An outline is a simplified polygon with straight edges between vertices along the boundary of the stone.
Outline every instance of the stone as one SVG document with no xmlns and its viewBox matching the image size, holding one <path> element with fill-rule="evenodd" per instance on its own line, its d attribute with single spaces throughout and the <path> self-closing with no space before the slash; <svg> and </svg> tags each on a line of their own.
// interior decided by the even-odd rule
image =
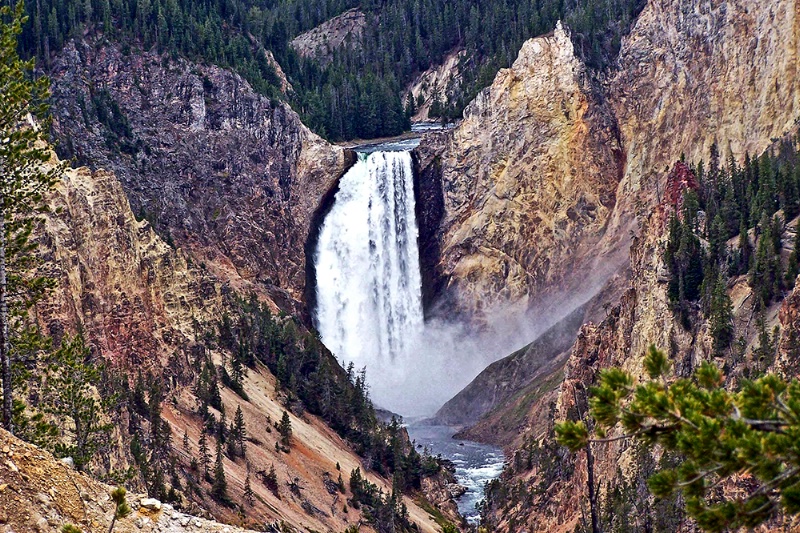
<svg viewBox="0 0 800 533">
<path fill-rule="evenodd" d="M 41 533 L 48 533 L 50 528 L 48 522 L 44 517 L 40 517 L 36 520 L 35 524 L 36 530 L 40 532 Z"/>
<path fill-rule="evenodd" d="M 74 463 L 74 459 L 71 457 L 65 457 L 61 459 L 60 458 L 60 462 L 71 468 L 75 467 Z"/>
<path fill-rule="evenodd" d="M 152 498 L 143 498 L 140 502 L 140 508 L 151 510 L 161 510 L 163 504 L 159 500 Z"/>
</svg>

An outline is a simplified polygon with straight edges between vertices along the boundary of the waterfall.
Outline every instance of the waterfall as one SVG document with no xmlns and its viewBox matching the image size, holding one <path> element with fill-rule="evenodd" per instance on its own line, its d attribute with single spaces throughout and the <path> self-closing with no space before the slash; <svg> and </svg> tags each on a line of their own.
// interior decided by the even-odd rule
<svg viewBox="0 0 800 533">
<path fill-rule="evenodd" d="M 357 162 L 342 178 L 334 203 L 321 228 L 315 257 L 317 294 L 316 325 L 326 346 L 344 363 L 353 362 L 356 368 L 367 367 L 367 379 L 376 402 L 389 408 L 398 406 L 396 395 L 411 361 L 410 351 L 423 326 L 423 316 L 411 157 L 409 152 L 375 152 L 369 155 L 360 154 Z"/>
</svg>

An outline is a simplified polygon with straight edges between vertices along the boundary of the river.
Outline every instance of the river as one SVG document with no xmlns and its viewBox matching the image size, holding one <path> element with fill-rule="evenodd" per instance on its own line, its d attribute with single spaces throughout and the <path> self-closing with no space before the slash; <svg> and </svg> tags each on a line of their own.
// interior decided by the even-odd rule
<svg viewBox="0 0 800 533">
<path fill-rule="evenodd" d="M 501 449 L 493 446 L 453 438 L 455 428 L 413 423 L 407 427 L 410 437 L 433 455 L 439 455 L 452 461 L 456 468 L 455 474 L 459 484 L 468 489 L 457 501 L 459 511 L 471 525 L 478 525 L 480 518 L 476 505 L 484 498 L 483 491 L 485 483 L 499 477 L 504 465 L 504 455 Z"/>
</svg>

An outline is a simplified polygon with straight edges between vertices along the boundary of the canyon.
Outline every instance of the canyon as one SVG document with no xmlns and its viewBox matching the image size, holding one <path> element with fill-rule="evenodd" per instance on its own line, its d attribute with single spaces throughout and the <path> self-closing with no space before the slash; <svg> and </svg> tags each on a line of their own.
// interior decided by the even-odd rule
<svg viewBox="0 0 800 533">
<path fill-rule="evenodd" d="M 715 360 L 707 322 L 687 332 L 673 312 L 664 273 L 668 221 L 686 187 L 673 177 L 718 148 L 724 160 L 741 161 L 794 138 L 800 116 L 800 6 L 795 0 L 733 1 L 648 0 L 622 43 L 617 62 L 601 73 L 591 69 L 577 56 L 568 28 L 559 23 L 552 33 L 526 41 L 513 64 L 475 98 L 453 129 L 427 133 L 410 155 L 418 239 L 420 303 L 425 320 L 461 323 L 472 336 L 501 340 L 484 343 L 485 359 L 495 361 L 435 414 L 436 421 L 461 428 L 458 436 L 503 446 L 509 463 L 489 494 L 483 520 L 496 531 L 575 531 L 585 507 L 586 460 L 554 445 L 553 423 L 585 408 L 585 393 L 601 369 L 619 365 L 641 378 L 643 354 L 651 343 L 668 349 L 677 374 L 685 375 L 701 361 Z M 51 209 L 36 232 L 41 273 L 55 279 L 58 288 L 33 311 L 38 324 L 57 341 L 83 330 L 93 355 L 123 370 L 161 375 L 169 389 L 163 415 L 175 436 L 186 434 L 188 447 L 177 454 L 184 469 L 198 452 L 204 423 L 194 414 L 199 401 L 191 381 L 198 353 L 224 368 L 232 354 L 203 340 L 250 295 L 284 323 L 294 315 L 303 334 L 310 332 L 319 307 L 315 251 L 346 173 L 358 164 L 355 152 L 330 144 L 307 129 L 288 104 L 257 94 L 241 77 L 219 67 L 123 47 L 89 34 L 68 43 L 52 62 L 53 128 L 58 156 L 76 162 L 48 198 Z M 246 527 L 284 522 L 300 530 L 342 530 L 362 520 L 325 481 L 371 465 L 321 417 L 303 411 L 265 364 L 248 371 L 242 386 L 249 400 L 223 386 L 221 401 L 229 414 L 241 405 L 249 432 L 248 461 L 224 459 L 233 500 L 243 502 L 247 474 L 277 467 L 282 486 L 275 492 L 254 481 L 257 501 L 244 519 L 227 506 L 199 497 L 184 498 L 191 510 Z M 595 450 L 597 481 L 604 501 L 623 491 L 665 530 L 693 530 L 677 513 L 650 499 L 644 482 L 652 465 L 639 449 L 620 441 Z M 337 48 L 358 41 L 364 26 L 364 13 L 351 10 L 291 41 L 299 54 L 328 61 Z M 779 327 L 777 357 L 770 368 L 795 376 L 798 368 L 791 333 L 800 327 L 800 286 L 795 284 L 766 311 L 766 328 Z M 402 500 L 421 531 L 438 531 L 444 526 L 423 497 L 428 496 L 454 525 L 459 522 L 445 476 L 424 479 L 425 490 Z M 752 292 L 745 274 L 729 281 L 736 330 L 744 340 L 744 357 L 729 375 L 740 380 L 757 345 Z M 453 80 L 462 51 L 455 49 L 444 64 L 421 75 L 408 91 L 425 102 L 418 118 L 426 116 L 432 87 L 442 88 Z M 288 406 L 296 441 L 291 453 L 280 452 L 271 426 Z M 798 224 L 792 219 L 781 234 L 784 258 L 788 257 Z M 43 454 L 2 434 L 0 440 L 26 456 Z M 392 481 L 372 472 L 364 475 L 388 496 Z M 533 468 L 519 468 L 514 459 L 536 449 Z M 44 454 L 38 460 L 61 479 L 63 468 Z M 84 480 L 96 503 L 109 488 Z M 781 517 L 767 527 L 776 531 L 798 525 Z M 32 527 L 41 516 L 30 515 L 11 526 Z M 110 459 L 114 468 L 131 466 L 122 453 Z M 125 432 L 117 428 L 111 439 L 124 450 Z M 323 360 L 339 371 L 337 355 L 324 352 Z M 103 511 L 95 506 L 86 512 L 102 523 Z M 25 492 L 31 502 L 38 487 Z"/>
</svg>

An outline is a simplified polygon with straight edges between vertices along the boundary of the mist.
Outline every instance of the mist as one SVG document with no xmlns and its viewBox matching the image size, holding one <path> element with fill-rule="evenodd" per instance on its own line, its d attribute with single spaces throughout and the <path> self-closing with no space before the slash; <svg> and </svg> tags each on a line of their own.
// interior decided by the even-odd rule
<svg viewBox="0 0 800 533">
<path fill-rule="evenodd" d="M 581 286 L 567 287 L 531 310 L 521 301 L 500 305 L 469 322 L 449 320 L 444 309 L 431 314 L 440 318 L 425 321 L 422 302 L 418 239 L 411 158 L 407 151 L 363 153 L 356 164 L 342 177 L 334 203 L 321 227 L 314 259 L 316 273 L 317 305 L 314 318 L 323 342 L 346 368 L 352 362 L 357 370 L 365 369 L 370 395 L 375 405 L 406 417 L 431 416 L 490 364 L 527 345 L 598 293 L 616 267 L 607 263 L 601 268 L 591 268 L 592 276 L 575 276 Z"/>
</svg>

